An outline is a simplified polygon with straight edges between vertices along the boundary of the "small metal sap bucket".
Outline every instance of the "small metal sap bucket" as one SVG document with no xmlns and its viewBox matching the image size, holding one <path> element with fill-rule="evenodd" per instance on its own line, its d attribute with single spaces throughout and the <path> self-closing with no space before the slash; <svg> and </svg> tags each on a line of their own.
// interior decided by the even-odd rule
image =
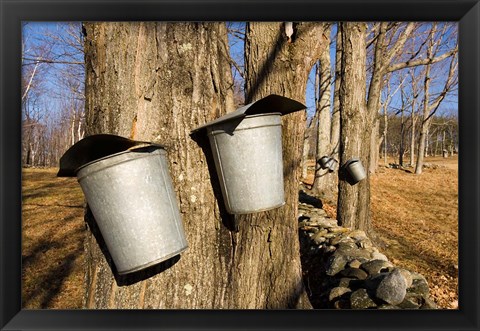
<svg viewBox="0 0 480 331">
<path fill-rule="evenodd" d="M 326 156 L 322 156 L 319 161 L 321 168 L 324 169 L 329 168 L 329 166 L 331 162 L 332 159 L 330 157 Z"/>
<path fill-rule="evenodd" d="M 233 119 L 209 126 L 207 130 L 220 183 L 227 211 L 232 214 L 243 214 L 259 212 L 279 207 L 285 204 L 284 193 L 283 170 L 281 113 L 269 113 L 267 114 L 250 115 L 240 119 Z"/>
<path fill-rule="evenodd" d="M 320 158 L 319 162 L 322 169 L 327 169 L 331 172 L 335 171 L 337 168 L 338 164 L 336 160 L 331 157 L 325 156 L 324 156 Z"/>
<path fill-rule="evenodd" d="M 366 173 L 364 168 L 360 160 L 358 159 L 350 159 L 345 165 L 345 167 L 351 176 L 354 183 L 356 183 L 362 180 L 366 177 Z"/>
<path fill-rule="evenodd" d="M 178 254 L 188 248 L 172 182 L 169 174 L 166 153 L 162 148 L 154 146 L 134 150 L 129 150 L 104 157 L 84 165 L 77 170 L 77 177 L 95 219 L 119 274 L 125 274 L 138 271 L 166 260 Z"/>
<path fill-rule="evenodd" d="M 338 161 L 332 158 L 331 158 L 328 163 L 328 168 L 330 172 L 336 171 L 338 167 Z"/>
</svg>

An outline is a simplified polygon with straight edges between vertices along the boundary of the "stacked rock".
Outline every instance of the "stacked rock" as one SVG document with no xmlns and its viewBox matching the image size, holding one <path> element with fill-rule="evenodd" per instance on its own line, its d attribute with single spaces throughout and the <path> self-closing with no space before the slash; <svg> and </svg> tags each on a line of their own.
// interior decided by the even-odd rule
<svg viewBox="0 0 480 331">
<path fill-rule="evenodd" d="M 309 256 L 302 259 L 306 261 L 314 259 L 321 262 L 320 270 L 315 277 L 321 277 L 321 301 L 326 308 L 349 309 L 437 309 L 436 304 L 429 298 L 429 287 L 425 278 L 420 274 L 396 267 L 373 244 L 364 231 L 351 229 L 339 226 L 336 220 L 327 217 L 325 211 L 310 204 L 300 203 L 299 208 L 299 225 L 302 251 Z"/>
</svg>

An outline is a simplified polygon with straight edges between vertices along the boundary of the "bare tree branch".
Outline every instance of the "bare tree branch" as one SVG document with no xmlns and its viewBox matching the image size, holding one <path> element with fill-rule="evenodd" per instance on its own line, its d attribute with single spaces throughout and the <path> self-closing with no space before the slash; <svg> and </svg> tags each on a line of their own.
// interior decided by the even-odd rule
<svg viewBox="0 0 480 331">
<path fill-rule="evenodd" d="M 61 61 L 49 59 L 41 58 L 35 58 L 23 57 L 22 60 L 27 61 L 32 61 L 32 63 L 22 64 L 25 65 L 31 65 L 39 63 L 62 64 L 81 65 L 82 65 L 86 64 L 84 62 L 76 61 Z"/>
<path fill-rule="evenodd" d="M 29 81 L 26 87 L 23 95 L 22 96 L 22 101 L 24 101 L 32 85 L 33 80 L 35 76 L 37 69 L 39 65 L 39 63 L 36 63 L 32 73 L 30 77 Z"/>
<path fill-rule="evenodd" d="M 388 67 L 386 72 L 390 72 L 402 69 L 423 65 L 433 64 L 441 61 L 457 53 L 458 51 L 458 46 L 454 48 L 454 49 L 434 58 L 430 59 L 430 58 L 419 59 L 414 61 L 409 61 L 401 63 L 397 63 Z"/>
</svg>

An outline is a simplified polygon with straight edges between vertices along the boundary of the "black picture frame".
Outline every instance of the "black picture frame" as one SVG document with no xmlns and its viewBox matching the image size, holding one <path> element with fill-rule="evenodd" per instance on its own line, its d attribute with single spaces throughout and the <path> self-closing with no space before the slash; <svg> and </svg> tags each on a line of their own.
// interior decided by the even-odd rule
<svg viewBox="0 0 480 331">
<path fill-rule="evenodd" d="M 480 295 L 479 276 L 479 151 L 480 131 L 479 112 L 480 6 L 477 0 L 424 0 L 420 1 L 334 0 L 325 1 L 313 0 L 230 0 L 143 0 L 105 1 L 79 0 L 75 1 L 41 0 L 0 0 L 1 103 L 0 116 L 0 237 L 0 330 L 99 330 L 103 329 L 122 330 L 147 329 L 170 330 L 310 330 L 351 329 L 372 330 L 385 329 L 478 330 L 480 326 L 479 301 Z M 157 21 L 420 21 L 458 21 L 460 42 L 459 59 L 459 126 L 460 145 L 459 174 L 459 310 L 408 311 L 300 310 L 285 311 L 241 310 L 22 310 L 21 305 L 21 112 L 20 79 L 21 21 L 79 21 L 97 21 Z"/>
</svg>

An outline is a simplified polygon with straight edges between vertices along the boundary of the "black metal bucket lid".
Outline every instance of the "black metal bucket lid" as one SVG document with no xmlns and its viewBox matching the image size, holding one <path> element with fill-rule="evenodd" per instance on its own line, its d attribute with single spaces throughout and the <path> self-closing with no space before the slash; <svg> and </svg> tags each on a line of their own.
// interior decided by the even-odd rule
<svg viewBox="0 0 480 331">
<path fill-rule="evenodd" d="M 89 136 L 79 141 L 67 150 L 60 159 L 59 171 L 57 174 L 58 177 L 76 177 L 76 170 L 86 164 L 111 155 L 129 150 L 135 150 L 150 146 L 154 146 L 164 148 L 162 145 L 141 141 L 137 141 L 115 135 L 107 134 L 100 134 Z"/>
</svg>

